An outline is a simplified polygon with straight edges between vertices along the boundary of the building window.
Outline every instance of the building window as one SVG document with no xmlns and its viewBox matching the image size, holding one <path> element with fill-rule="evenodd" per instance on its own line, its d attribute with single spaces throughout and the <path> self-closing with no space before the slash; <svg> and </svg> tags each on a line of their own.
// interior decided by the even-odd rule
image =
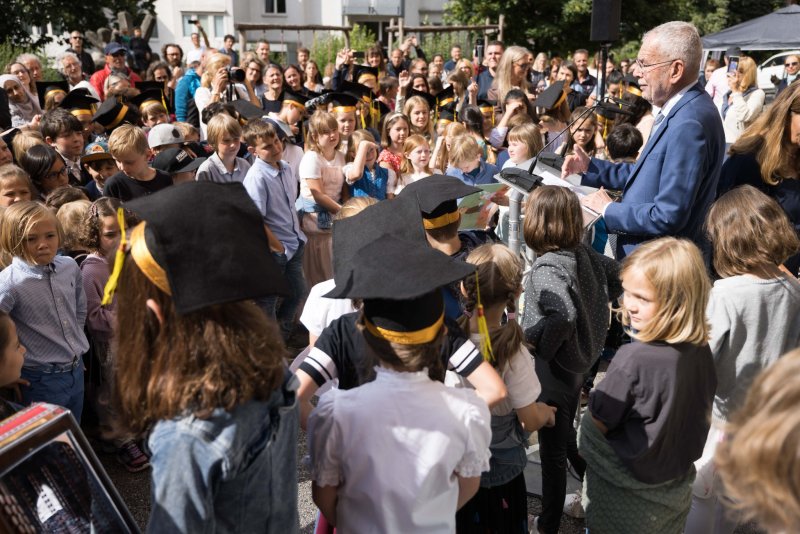
<svg viewBox="0 0 800 534">
<path fill-rule="evenodd" d="M 265 12 L 268 14 L 286 14 L 286 0 L 265 0 Z"/>
<path fill-rule="evenodd" d="M 198 14 L 182 14 L 183 32 L 184 37 L 189 37 L 193 33 L 198 32 L 197 27 L 188 21 L 192 20 L 198 20 L 208 35 L 209 39 L 216 38 L 222 38 L 225 34 L 225 15 Z"/>
<path fill-rule="evenodd" d="M 222 37 L 225 35 L 224 24 L 224 17 L 220 15 L 213 15 L 214 27 L 214 37 Z"/>
</svg>

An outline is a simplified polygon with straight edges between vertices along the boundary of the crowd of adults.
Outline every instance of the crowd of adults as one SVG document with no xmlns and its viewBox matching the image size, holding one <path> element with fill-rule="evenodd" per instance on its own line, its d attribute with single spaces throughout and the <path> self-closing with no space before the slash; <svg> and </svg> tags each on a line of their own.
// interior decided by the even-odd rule
<svg viewBox="0 0 800 534">
<path fill-rule="evenodd" d="M 0 202 L 14 215 L 13 203 L 36 200 L 52 208 L 67 231 L 59 251 L 82 261 L 114 253 L 100 240 L 91 247 L 79 238 L 99 215 L 115 224 L 113 206 L 128 205 L 152 215 L 143 204 L 182 182 L 240 182 L 261 214 L 272 259 L 287 281 L 288 293 L 248 295 L 277 323 L 284 341 L 297 344 L 299 322 L 306 328 L 311 351 L 298 371 L 302 422 L 305 426 L 312 393 L 338 372 L 341 387 L 361 372 L 362 360 L 343 371 L 318 338 L 346 352 L 361 331 L 337 320 L 356 309 L 360 297 L 324 299 L 337 291 L 358 287 L 358 272 L 336 243 L 334 229 L 355 212 L 412 196 L 429 246 L 461 262 L 481 244 L 508 242 L 508 192 L 492 189 L 493 215 L 478 228 L 461 228 L 455 200 L 497 181 L 498 173 L 513 166 L 527 169 L 544 152 L 565 187 L 585 186 L 579 200 L 593 221 L 569 247 L 570 258 L 560 258 L 543 287 L 525 286 L 527 307 L 518 319 L 533 350 L 541 388 L 541 442 L 543 511 L 534 524 L 539 532 L 558 533 L 563 512 L 583 516 L 584 508 L 566 493 L 567 459 L 579 476 L 602 477 L 579 455 L 573 421 L 581 396 L 590 392 L 601 349 L 615 351 L 621 344 L 608 341 L 608 301 L 623 293 L 646 309 L 649 294 L 664 289 L 651 279 L 648 290 L 636 293 L 625 273 L 658 238 L 678 238 L 697 247 L 702 288 L 733 273 L 779 282 L 789 295 L 780 310 L 800 310 L 800 249 L 800 82 L 800 57 L 789 55 L 771 103 L 756 85 L 756 61 L 734 48 L 722 60 L 703 61 L 700 37 L 693 25 L 674 21 L 647 32 L 636 58 L 607 58 L 579 48 L 565 58 L 495 41 L 427 56 L 414 35 L 389 51 L 378 43 L 364 50 L 339 50 L 333 63 L 318 65 L 307 48 L 299 47 L 292 62 L 261 39 L 249 50 L 236 50 L 234 36 L 226 35 L 221 48 L 213 48 L 199 23 L 188 50 L 172 42 L 153 52 L 138 28 L 104 45 L 102 64 L 95 64 L 80 31 L 71 31 L 67 50 L 50 60 L 62 79 L 45 81 L 40 57 L 24 53 L 4 67 L 0 88 Z M 651 513 L 668 524 L 663 531 L 710 532 L 728 494 L 701 488 L 714 464 L 702 452 L 729 415 L 719 416 L 711 378 L 695 385 L 697 420 L 682 438 L 675 419 L 691 406 L 670 389 L 660 403 L 633 387 L 622 408 L 592 398 L 589 417 L 632 471 L 610 505 L 598 494 L 595 510 L 627 502 L 647 509 L 645 494 L 657 490 L 673 502 Z M 773 316 L 762 308 L 734 321 L 730 342 L 714 338 L 714 358 L 745 338 L 774 336 L 759 355 L 733 363 L 716 361 L 719 384 L 736 382 L 730 397 L 741 403 L 757 372 L 800 344 L 797 317 L 784 317 L 785 331 L 758 330 Z M 741 220 L 740 237 L 721 247 L 710 213 L 733 191 L 762 194 L 789 231 L 769 239 L 752 231 L 761 220 Z M 501 409 L 513 372 L 465 370 L 449 360 L 495 410 Z M 443 317 L 467 321 L 484 311 L 470 303 L 471 281 L 460 285 L 443 281 Z M 557 286 L 572 309 L 559 334 L 542 335 L 550 316 L 569 313 L 554 309 L 547 290 Z M 146 469 L 151 461 L 134 439 L 115 444 L 122 462 L 132 471 Z M 504 292 L 496 325 L 513 323 L 523 283 Z M 101 321 L 90 312 L 87 325 L 108 349 L 116 325 L 107 316 Z M 635 365 L 624 354 L 604 388 L 623 387 Z M 336 520 L 336 499 L 318 485 L 314 497 L 324 516 Z M 663 381 L 642 375 L 643 387 L 658 390 L 687 376 L 670 366 Z M 154 268 L 143 274 L 166 294 L 175 280 Z M 762 263 L 740 259 L 738 272 L 723 261 L 738 249 Z M 23 269 L 14 249 L 2 249 L 7 270 Z M 594 511 L 592 530 L 620 525 Z M 586 351 L 586 367 L 570 368 L 561 357 L 578 357 Z M 442 525 L 455 526 L 455 510 L 427 510 L 430 517 L 452 512 Z M 535 249 L 536 240 L 525 235 L 529 250 L 543 256 L 561 247 Z M 525 234 L 534 230 L 533 197 L 526 213 Z M 681 322 L 694 312 L 677 302 L 674 317 Z M 677 335 L 645 340 L 655 346 L 686 338 Z M 544 226 L 555 236 L 569 223 L 559 220 Z M 457 529 L 477 532 L 462 512 Z M 0 294 L 0 307 L 17 321 L 13 307 Z M 634 341 L 641 332 L 634 322 L 623 322 Z M 87 348 L 67 343 L 78 362 Z M 386 329 L 367 322 L 363 328 L 377 336 Z M 160 496 L 160 518 L 174 516 Z M 384 526 L 405 523 L 376 513 Z M 698 472 L 693 503 L 690 490 L 696 460 Z M 692 342 L 707 352 L 708 328 L 701 342 Z M 163 326 L 162 310 L 147 304 Z M 148 265 L 171 260 L 156 254 Z M 735 305 L 746 307 L 744 291 Z"/>
</svg>

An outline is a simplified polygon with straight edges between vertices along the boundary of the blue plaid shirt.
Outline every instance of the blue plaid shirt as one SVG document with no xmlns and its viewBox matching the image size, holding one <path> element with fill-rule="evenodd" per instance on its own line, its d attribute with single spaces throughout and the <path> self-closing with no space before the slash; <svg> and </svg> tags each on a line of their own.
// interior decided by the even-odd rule
<svg viewBox="0 0 800 534">
<path fill-rule="evenodd" d="M 7 312 L 15 323 L 20 341 L 27 350 L 24 366 L 31 367 L 53 364 L 68 364 L 89 350 L 89 344 L 84 331 L 87 309 L 80 271 L 74 259 L 57 255 L 50 264 L 42 266 L 32 265 L 15 256 L 11 265 L 0 273 L 0 311 Z"/>
</svg>

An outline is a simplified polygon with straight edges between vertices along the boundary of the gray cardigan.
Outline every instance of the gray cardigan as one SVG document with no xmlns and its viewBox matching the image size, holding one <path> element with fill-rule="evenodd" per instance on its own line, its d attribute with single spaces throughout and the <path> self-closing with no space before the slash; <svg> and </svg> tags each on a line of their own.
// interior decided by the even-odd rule
<svg viewBox="0 0 800 534">
<path fill-rule="evenodd" d="M 608 330 L 610 317 L 609 301 L 618 298 L 622 291 L 619 275 L 619 263 L 599 254 L 589 247 L 582 244 L 575 248 L 546 253 L 535 260 L 525 287 L 524 313 L 522 325 L 527 341 L 534 345 L 535 357 L 549 362 L 553 361 L 566 371 L 577 374 L 587 373 L 601 353 Z"/>
</svg>

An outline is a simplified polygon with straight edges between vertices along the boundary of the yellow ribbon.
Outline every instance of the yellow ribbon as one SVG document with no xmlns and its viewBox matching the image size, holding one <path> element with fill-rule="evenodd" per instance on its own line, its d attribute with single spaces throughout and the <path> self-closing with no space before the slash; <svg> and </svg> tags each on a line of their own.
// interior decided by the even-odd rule
<svg viewBox="0 0 800 534">
<path fill-rule="evenodd" d="M 416 345 L 430 342 L 435 339 L 443 324 L 444 318 L 443 312 L 436 321 L 432 325 L 416 331 L 402 332 L 385 329 L 377 326 L 367 319 L 364 319 L 365 326 L 370 333 L 376 337 L 391 342 L 407 345 Z"/>
</svg>

